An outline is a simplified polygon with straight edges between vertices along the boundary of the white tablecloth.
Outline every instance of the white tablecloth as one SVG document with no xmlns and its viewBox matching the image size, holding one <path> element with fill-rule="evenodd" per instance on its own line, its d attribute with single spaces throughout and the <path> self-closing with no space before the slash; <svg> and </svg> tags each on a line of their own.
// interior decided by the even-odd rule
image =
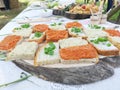
<svg viewBox="0 0 120 90">
<path fill-rule="evenodd" d="M 20 82 L 15 84 L 9 85 L 10 86 L 0 88 L 0 90 L 120 90 L 120 68 L 116 68 L 118 69 L 115 69 L 115 74 L 111 77 L 105 80 L 104 80 L 94 83 L 82 85 L 64 85 L 51 82 L 45 81 L 34 76 L 31 77 L 27 80 Z M 6 83 L 13 81 L 20 78 L 20 73 L 22 72 L 26 72 L 24 71 L 19 68 L 13 63 L 10 61 L 0 61 L 0 85 Z M 32 13 L 36 11 L 36 10 L 32 10 L 27 12 L 24 12 L 30 8 L 29 6 L 27 9 L 26 9 L 22 12 L 15 18 L 4 27 L 0 31 L 0 35 L 3 34 L 12 33 L 12 29 L 20 25 L 15 21 L 20 20 L 24 19 L 23 18 L 27 16 L 27 17 L 40 16 L 38 10 L 37 11 L 37 13 Z M 41 23 L 45 23 L 56 22 L 63 21 L 65 22 L 70 20 L 65 18 L 60 18 L 59 20 L 55 20 L 48 22 L 38 22 Z M 79 22 L 81 22 L 84 26 L 88 24 L 89 23 L 89 19 L 85 19 L 87 20 L 79 20 Z M 115 25 L 116 24 L 112 24 L 108 22 L 103 26 L 114 27 Z M 0 36 L 0 40 L 1 40 L 6 36 Z M 35 23 L 34 23 L 32 24 L 37 24 Z M 30 80 L 30 81 L 28 81 L 28 80 Z M 31 81 L 33 81 L 31 82 L 30 82 Z"/>
</svg>

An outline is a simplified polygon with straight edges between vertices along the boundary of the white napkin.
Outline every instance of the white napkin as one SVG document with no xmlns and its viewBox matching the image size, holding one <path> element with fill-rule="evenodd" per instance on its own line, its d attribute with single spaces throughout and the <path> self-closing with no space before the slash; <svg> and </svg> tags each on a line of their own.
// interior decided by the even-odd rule
<svg viewBox="0 0 120 90">
<path fill-rule="evenodd" d="M 26 72 L 16 66 L 16 65 L 9 61 L 0 61 L 0 85 L 8 83 L 14 81 L 18 79 L 20 79 L 21 72 L 25 72 L 26 74 Z M 28 74 L 28 73 L 27 72 L 27 74 Z"/>
</svg>

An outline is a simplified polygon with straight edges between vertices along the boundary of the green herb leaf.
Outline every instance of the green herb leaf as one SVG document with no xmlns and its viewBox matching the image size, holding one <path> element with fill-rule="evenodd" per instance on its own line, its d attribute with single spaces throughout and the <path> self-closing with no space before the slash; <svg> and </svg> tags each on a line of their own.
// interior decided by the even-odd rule
<svg viewBox="0 0 120 90">
<path fill-rule="evenodd" d="M 56 48 L 53 42 L 50 42 L 49 45 L 49 47 L 45 47 L 44 49 L 44 53 L 49 55 L 53 55 L 54 53 L 54 49 Z"/>
<path fill-rule="evenodd" d="M 29 28 L 30 26 L 30 24 L 29 23 L 21 25 L 22 28 Z"/>
<path fill-rule="evenodd" d="M 103 42 L 105 42 L 109 40 L 105 37 L 100 37 L 99 36 L 98 41 Z"/>
<path fill-rule="evenodd" d="M 96 38 L 94 41 L 95 44 L 99 44 L 99 42 Z"/>
<path fill-rule="evenodd" d="M 101 26 L 89 24 L 88 26 L 92 29 L 101 29 Z"/>
<path fill-rule="evenodd" d="M 54 23 L 49 25 L 53 26 L 56 26 L 58 24 Z"/>
<path fill-rule="evenodd" d="M 42 33 L 40 32 L 35 32 L 35 37 L 39 37 L 38 38 L 42 36 Z"/>
<path fill-rule="evenodd" d="M 4 87 L 9 85 L 17 83 L 25 80 L 32 76 L 33 75 L 27 75 L 27 74 L 23 77 L 20 76 L 20 79 L 16 80 L 12 82 L 1 85 L 0 86 L 0 87 Z M 21 76 L 23 73 L 22 71 Z"/>
<path fill-rule="evenodd" d="M 21 30 L 21 28 L 13 28 L 16 30 Z"/>
<path fill-rule="evenodd" d="M 59 24 L 58 22 L 58 25 L 62 25 L 61 21 Z"/>
<path fill-rule="evenodd" d="M 56 48 L 54 44 L 52 43 L 54 42 L 50 42 L 49 44 L 52 49 L 55 49 Z"/>
<path fill-rule="evenodd" d="M 109 47 L 112 45 L 109 43 L 105 44 Z"/>
<path fill-rule="evenodd" d="M 72 32 L 79 33 L 83 31 L 79 28 L 75 27 L 74 27 L 71 29 Z"/>
<path fill-rule="evenodd" d="M 53 55 L 54 53 L 54 51 L 52 50 L 48 52 L 49 55 Z"/>
</svg>

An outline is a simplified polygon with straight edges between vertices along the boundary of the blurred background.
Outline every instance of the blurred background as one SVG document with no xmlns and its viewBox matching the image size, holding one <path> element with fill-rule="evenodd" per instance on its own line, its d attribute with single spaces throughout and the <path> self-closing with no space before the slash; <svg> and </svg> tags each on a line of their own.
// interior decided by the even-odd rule
<svg viewBox="0 0 120 90">
<path fill-rule="evenodd" d="M 52 1 L 59 1 L 57 0 L 0 0 L 0 29 L 12 19 L 16 16 L 23 10 L 32 3 L 36 1 L 43 1 L 48 2 L 48 4 L 49 6 L 47 7 L 51 8 L 53 4 L 52 5 Z M 120 0 L 103 0 L 105 1 L 104 5 L 104 9 L 107 10 L 108 6 L 110 6 L 110 8 L 114 8 L 112 7 L 118 8 L 110 12 L 110 16 L 109 16 L 108 20 L 114 23 L 116 23 L 120 24 L 120 20 L 118 20 L 120 17 L 120 8 L 119 10 L 120 3 L 119 5 Z M 86 4 L 87 3 L 91 3 L 95 1 L 96 1 L 96 3 L 94 3 L 99 5 L 100 1 L 103 1 L 101 0 L 74 0 L 78 3 L 84 4 L 82 3 Z M 108 5 L 110 4 L 113 6 Z M 57 5 L 57 3 L 54 4 Z"/>
</svg>

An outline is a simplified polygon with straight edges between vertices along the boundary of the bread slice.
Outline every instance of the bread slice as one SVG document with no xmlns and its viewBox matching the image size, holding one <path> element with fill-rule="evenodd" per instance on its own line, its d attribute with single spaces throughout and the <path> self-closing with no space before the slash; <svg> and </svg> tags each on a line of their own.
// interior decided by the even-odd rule
<svg viewBox="0 0 120 90">
<path fill-rule="evenodd" d="M 17 30 L 13 31 L 13 35 L 17 35 L 21 36 L 25 38 L 27 38 L 31 35 L 32 31 L 32 29 L 30 28 L 22 28 L 21 30 Z"/>
<path fill-rule="evenodd" d="M 72 28 L 69 28 L 68 31 L 70 36 L 75 37 L 81 37 L 85 39 L 87 38 L 87 37 L 83 31 L 82 29 L 80 32 L 76 32 L 72 31 Z M 73 28 L 74 28 L 74 27 L 73 26 Z"/>
<path fill-rule="evenodd" d="M 46 32 L 46 41 L 48 42 L 52 42 L 50 41 L 56 42 L 61 39 L 68 38 L 68 31 L 66 30 L 49 30 L 47 31 Z"/>
<path fill-rule="evenodd" d="M 73 60 L 67 60 L 61 59 L 61 63 L 66 64 L 72 64 L 85 63 L 98 63 L 99 61 L 99 60 L 96 56 L 96 58 L 89 59 L 85 58 L 87 59 L 83 58 L 85 59 Z"/>
<path fill-rule="evenodd" d="M 108 35 L 108 33 L 107 33 L 102 30 L 84 30 L 85 34 L 90 38 L 99 37 L 107 37 Z"/>
<path fill-rule="evenodd" d="M 30 42 L 37 42 L 38 44 L 42 43 L 45 39 L 45 32 L 40 34 L 43 34 L 39 37 L 37 37 L 36 38 L 35 33 L 32 33 L 28 40 Z"/>
<path fill-rule="evenodd" d="M 96 50 L 92 45 L 88 44 L 87 45 L 79 46 L 75 46 L 66 48 L 60 49 L 61 63 L 67 64 L 80 63 L 96 63 L 100 60 L 98 60 L 98 55 Z"/>
<path fill-rule="evenodd" d="M 78 46 L 87 45 L 88 43 L 88 42 L 80 37 L 72 37 L 70 38 L 59 40 L 60 48 L 65 48 L 74 46 Z"/>
<path fill-rule="evenodd" d="M 38 48 L 38 44 L 35 42 L 23 42 L 22 44 L 18 45 L 9 53 L 8 52 L 7 59 L 8 60 L 16 60 L 20 59 L 27 60 L 33 60 L 37 49 Z"/>
<path fill-rule="evenodd" d="M 56 46 L 55 47 L 53 55 L 45 54 L 45 50 L 44 52 L 45 48 L 49 47 L 49 44 L 48 43 L 43 45 L 44 46 L 40 47 L 36 55 L 34 62 L 35 66 L 38 65 L 42 65 L 51 64 L 55 64 L 60 62 L 59 48 L 59 43 L 55 42 L 57 43 L 52 43 Z"/>
<path fill-rule="evenodd" d="M 0 43 L 0 52 L 8 52 L 12 50 L 16 45 L 22 42 L 23 38 L 20 36 L 12 35 L 8 35 L 10 36 L 6 36 Z"/>
<path fill-rule="evenodd" d="M 96 41 L 99 39 L 97 38 L 88 38 L 88 40 L 96 49 L 100 55 L 109 56 L 115 55 L 119 55 L 119 51 L 118 48 L 117 48 L 109 41 L 108 40 L 100 42 L 101 41 Z M 103 37 L 102 36 L 102 38 L 103 38 Z"/>
<path fill-rule="evenodd" d="M 120 50 L 120 37 L 114 36 L 115 37 L 109 36 L 108 38 L 110 42 L 114 45 Z"/>
</svg>

